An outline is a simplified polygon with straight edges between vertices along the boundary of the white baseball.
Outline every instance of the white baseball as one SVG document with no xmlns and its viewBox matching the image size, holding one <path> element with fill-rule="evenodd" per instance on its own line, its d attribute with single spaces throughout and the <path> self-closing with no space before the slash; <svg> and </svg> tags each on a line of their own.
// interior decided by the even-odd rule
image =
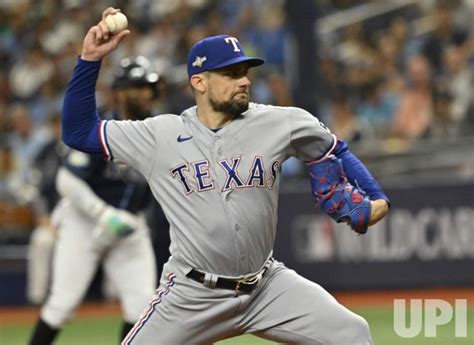
<svg viewBox="0 0 474 345">
<path fill-rule="evenodd" d="M 110 33 L 114 34 L 119 32 L 127 28 L 128 22 L 127 18 L 123 13 L 119 12 L 117 12 L 117 13 L 109 15 L 105 18 L 105 22 L 107 26 Z"/>
</svg>

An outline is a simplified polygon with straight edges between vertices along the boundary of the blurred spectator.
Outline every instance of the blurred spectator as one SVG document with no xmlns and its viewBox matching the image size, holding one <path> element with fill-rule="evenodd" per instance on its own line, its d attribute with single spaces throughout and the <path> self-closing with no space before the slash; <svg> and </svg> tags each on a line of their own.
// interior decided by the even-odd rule
<svg viewBox="0 0 474 345">
<path fill-rule="evenodd" d="M 384 82 L 380 79 L 375 79 L 367 83 L 363 88 L 363 94 L 364 96 L 357 109 L 357 113 L 361 121 L 363 121 L 371 126 L 380 138 L 384 138 L 387 133 L 393 118 L 394 113 L 398 102 L 398 95 L 391 93 L 386 93 L 384 90 Z"/>
<path fill-rule="evenodd" d="M 285 42 L 286 30 L 284 26 L 284 16 L 281 7 L 276 6 L 267 1 L 267 4 L 261 10 L 264 15 L 260 15 L 257 24 L 257 29 L 253 34 L 252 38 L 250 34 L 241 39 L 249 40 L 249 43 L 253 43 L 258 51 L 258 56 L 262 56 L 265 60 L 266 67 L 278 68 L 280 71 L 284 71 L 285 57 Z"/>
<path fill-rule="evenodd" d="M 17 161 L 17 173 L 21 181 L 26 184 L 31 183 L 33 178 L 32 173 L 33 172 L 32 165 L 37 154 L 50 139 L 51 135 L 50 131 L 45 127 L 35 128 L 31 118 L 30 109 L 22 104 L 15 104 L 10 107 L 9 111 L 12 127 L 12 132 L 9 137 L 11 147 Z"/>
<path fill-rule="evenodd" d="M 348 9 L 352 7 L 357 5 L 361 5 L 368 2 L 370 0 L 318 0 L 319 11 L 323 14 L 325 15 L 333 13 L 337 11 Z"/>
<path fill-rule="evenodd" d="M 474 32 L 474 21 L 471 19 L 474 18 L 474 1 L 470 0 L 457 0 L 457 5 L 454 11 L 454 19 L 455 25 L 460 26 L 458 27 L 463 27 L 471 34 L 471 39 Z"/>
<path fill-rule="evenodd" d="M 377 67 L 381 69 L 378 73 L 382 73 L 387 75 L 391 77 L 394 75 L 398 74 L 400 52 L 402 43 L 399 42 L 399 40 L 404 38 L 397 37 L 388 31 L 379 34 L 376 40 L 375 45 L 376 45 Z"/>
<path fill-rule="evenodd" d="M 63 85 L 58 83 L 58 80 L 52 78 L 41 86 L 38 92 L 38 96 L 30 103 L 31 113 L 31 119 L 34 127 L 40 127 L 46 124 L 49 117 L 60 112 L 62 105 L 62 97 Z"/>
<path fill-rule="evenodd" d="M 290 106 L 295 105 L 291 95 L 284 77 L 281 73 L 275 72 L 269 76 L 269 87 L 272 95 L 272 99 L 269 103 L 279 106 Z"/>
<path fill-rule="evenodd" d="M 332 106 L 329 110 L 329 120 L 328 125 L 337 137 L 349 143 L 372 139 L 374 138 L 373 129 L 370 123 L 367 119 L 360 119 L 351 109 L 347 96 L 347 92 L 344 92 L 344 87 L 339 87 L 333 91 L 331 96 Z"/>
<path fill-rule="evenodd" d="M 408 61 L 407 70 L 407 86 L 401 97 L 399 105 L 394 117 L 393 125 L 391 131 L 393 136 L 408 139 L 413 139 L 420 138 L 426 135 L 433 117 L 433 106 L 432 89 L 431 70 L 428 62 L 423 56 L 415 56 Z"/>
<path fill-rule="evenodd" d="M 65 46 L 72 42 L 77 42 L 82 40 L 82 34 L 83 26 L 87 20 L 89 15 L 85 9 L 81 5 L 81 1 L 70 1 L 65 3 L 65 8 L 61 15 L 61 19 L 58 22 L 57 18 L 47 15 L 44 20 L 41 20 L 40 43 L 45 52 L 49 54 L 59 54 Z"/>
<path fill-rule="evenodd" d="M 329 123 L 328 119 L 333 103 L 331 97 L 336 89 L 337 91 L 344 80 L 341 70 L 342 68 L 335 59 L 328 56 L 322 56 L 320 59 L 319 72 L 320 70 L 320 82 L 321 88 L 315 91 L 315 95 L 317 98 L 319 103 L 320 119 Z M 344 91 L 346 93 L 346 97 L 350 97 L 348 88 L 346 87 Z"/>
<path fill-rule="evenodd" d="M 424 55 L 429 61 L 434 70 L 432 71 L 436 74 L 440 73 L 442 68 L 442 62 L 443 50 L 450 45 L 460 46 L 466 42 L 468 37 L 468 33 L 464 28 L 457 26 L 454 20 L 454 10 L 459 3 L 459 0 L 437 0 L 435 5 L 431 13 L 434 27 L 433 31 L 426 40 L 423 46 L 422 51 Z"/>
<path fill-rule="evenodd" d="M 442 138 L 445 137 L 453 137 L 459 133 L 458 128 L 450 116 L 450 108 L 452 108 L 453 98 L 451 94 L 445 90 L 435 89 L 433 96 L 433 119 L 430 125 L 429 131 L 429 135 L 432 137 Z"/>
<path fill-rule="evenodd" d="M 250 71 L 251 79 L 257 79 L 252 88 L 252 97 L 256 103 L 270 104 L 274 104 L 278 106 L 290 106 L 295 105 L 291 95 L 287 84 L 283 74 L 276 71 L 268 74 L 268 76 L 264 79 L 258 80 L 258 78 L 255 78 L 255 71 Z"/>
<path fill-rule="evenodd" d="M 345 29 L 342 41 L 338 44 L 336 52 L 338 60 L 349 66 L 357 66 L 360 68 L 366 67 L 374 65 L 374 57 L 373 53 L 363 29 L 362 23 L 351 24 Z"/>
<path fill-rule="evenodd" d="M 474 70 L 469 67 L 465 50 L 456 46 L 450 46 L 443 52 L 443 73 L 440 79 L 440 83 L 452 97 L 452 101 L 449 108 L 447 110 L 447 116 L 453 121 L 459 124 L 464 120 L 471 105 L 474 100 Z"/>
<path fill-rule="evenodd" d="M 390 22 L 390 26 L 388 30 L 389 34 L 393 40 L 396 48 L 393 52 L 391 59 L 396 59 L 396 65 L 398 68 L 402 68 L 405 61 L 412 56 L 417 54 L 420 51 L 422 43 L 421 39 L 413 35 L 413 27 L 409 24 L 405 18 L 397 16 Z M 388 58 L 387 54 L 384 55 Z"/>
<path fill-rule="evenodd" d="M 176 16 L 186 21 L 191 17 L 193 12 L 203 7 L 209 0 L 166 0 L 164 1 L 152 1 L 150 4 L 150 12 L 153 18 L 157 18 L 159 20 L 164 17 L 171 16 Z"/>
<path fill-rule="evenodd" d="M 47 57 L 39 46 L 35 46 L 27 51 L 25 59 L 20 60 L 14 64 L 11 70 L 9 78 L 12 91 L 14 96 L 20 99 L 29 99 L 35 95 L 43 84 L 53 76 L 53 64 Z"/>
</svg>

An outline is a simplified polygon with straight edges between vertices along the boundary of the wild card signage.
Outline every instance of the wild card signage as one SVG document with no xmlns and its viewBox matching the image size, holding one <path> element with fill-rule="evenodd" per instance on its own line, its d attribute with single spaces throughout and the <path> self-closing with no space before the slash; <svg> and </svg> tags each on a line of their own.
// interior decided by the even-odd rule
<svg viewBox="0 0 474 345">
<path fill-rule="evenodd" d="M 310 279 L 334 289 L 396 287 L 418 287 L 438 285 L 451 286 L 470 284 L 474 283 L 474 271 L 470 268 L 474 263 L 474 184 L 450 186 L 428 186 L 413 188 L 394 188 L 386 190 L 391 199 L 392 207 L 388 217 L 370 229 L 366 235 L 360 236 L 353 232 L 344 224 L 337 224 L 327 216 L 314 209 L 312 198 L 309 192 L 283 193 L 280 198 L 279 226 L 275 253 L 278 258 Z"/>
</svg>

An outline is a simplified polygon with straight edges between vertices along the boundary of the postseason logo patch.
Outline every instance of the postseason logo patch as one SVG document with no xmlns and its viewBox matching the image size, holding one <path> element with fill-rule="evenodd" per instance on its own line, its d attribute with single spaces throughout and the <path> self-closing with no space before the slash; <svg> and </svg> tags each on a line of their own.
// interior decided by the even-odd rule
<svg viewBox="0 0 474 345">
<path fill-rule="evenodd" d="M 319 121 L 319 124 L 322 129 L 328 133 L 332 134 L 328 127 L 321 121 Z"/>
</svg>

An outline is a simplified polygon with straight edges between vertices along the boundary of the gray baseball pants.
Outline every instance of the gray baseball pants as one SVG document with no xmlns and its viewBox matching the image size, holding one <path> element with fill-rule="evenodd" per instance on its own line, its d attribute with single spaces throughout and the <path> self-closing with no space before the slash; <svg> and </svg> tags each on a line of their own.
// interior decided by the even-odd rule
<svg viewBox="0 0 474 345">
<path fill-rule="evenodd" d="M 150 304 L 121 345 L 137 345 L 210 344 L 223 339 L 249 333 L 254 335 L 281 343 L 296 344 L 353 345 L 372 345 L 368 323 L 361 317 L 347 309 L 319 285 L 304 278 L 278 261 L 273 262 L 259 283 L 258 287 L 249 294 L 241 293 L 230 290 L 207 287 L 187 277 L 188 267 L 171 258 L 164 268 L 160 286 Z"/>
</svg>

